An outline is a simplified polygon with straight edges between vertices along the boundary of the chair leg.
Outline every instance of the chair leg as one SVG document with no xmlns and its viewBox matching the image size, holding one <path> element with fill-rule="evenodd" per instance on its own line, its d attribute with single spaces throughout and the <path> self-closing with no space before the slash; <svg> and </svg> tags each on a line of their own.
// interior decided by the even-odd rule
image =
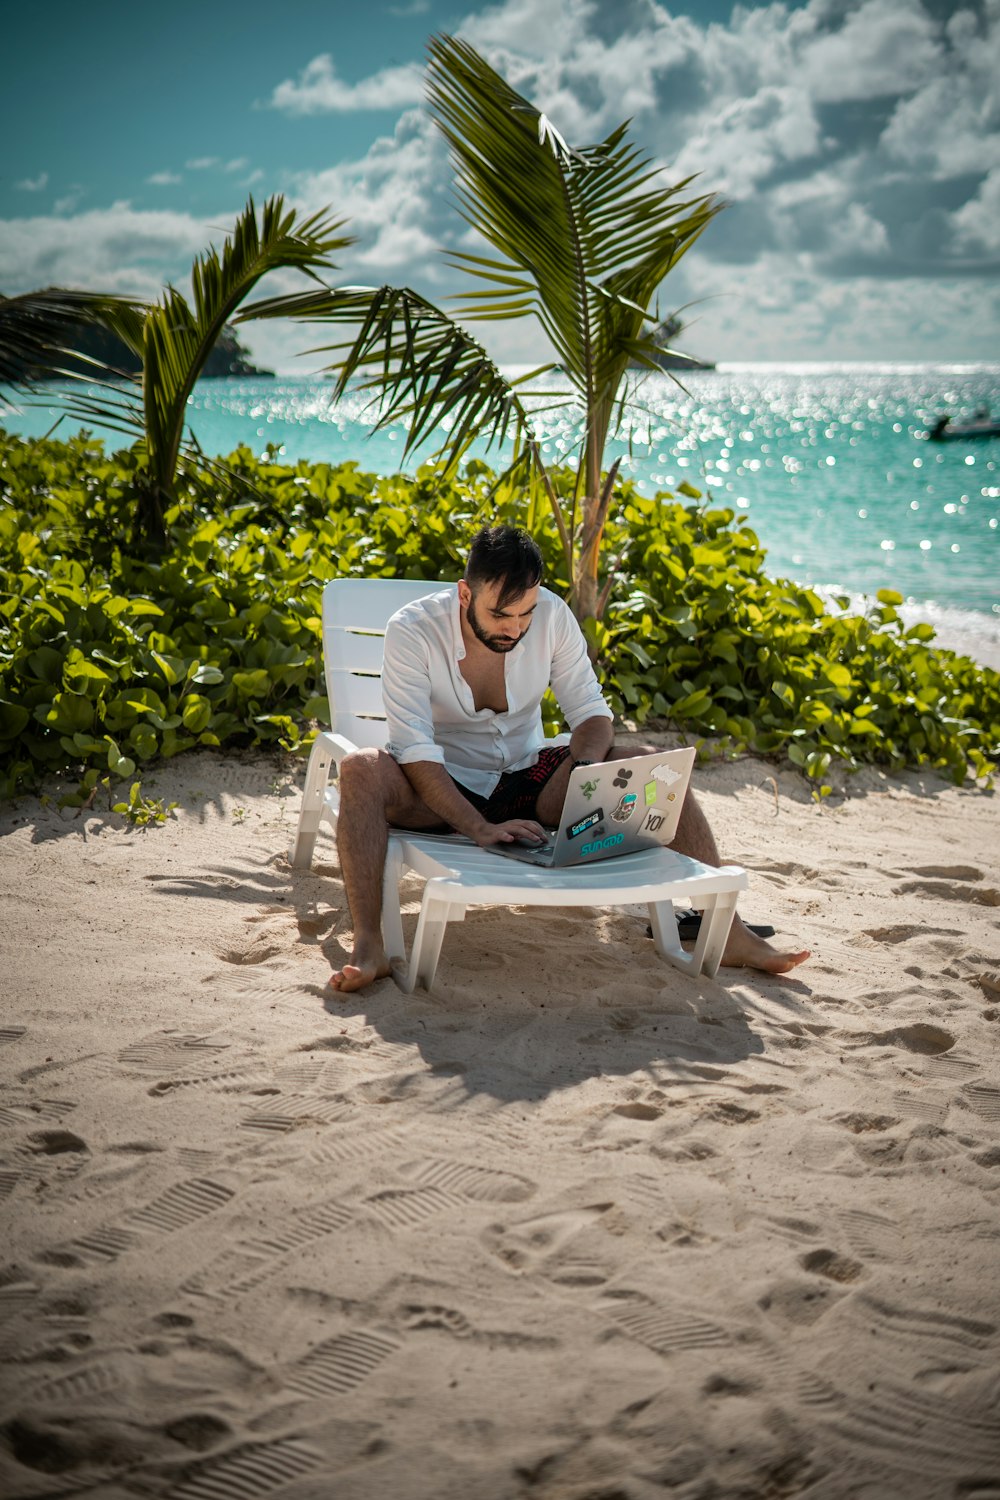
<svg viewBox="0 0 1000 1500">
<path fill-rule="evenodd" d="M 714 977 L 718 972 L 736 910 L 738 892 L 730 891 L 708 898 L 693 955 L 694 972 L 703 972 L 709 977 Z"/>
<path fill-rule="evenodd" d="M 419 986 L 430 989 L 434 979 L 446 926 L 449 920 L 464 918 L 466 907 L 435 899 L 435 887 L 440 883 L 438 878 L 433 878 L 425 886 L 422 902 L 409 963 L 405 971 L 396 978 L 405 993 L 411 993 Z"/>
<path fill-rule="evenodd" d="M 403 870 L 403 862 L 398 843 L 390 837 L 387 852 L 383 878 L 382 921 L 383 944 L 389 960 L 400 960 L 405 963 L 406 952 L 402 926 L 399 888 Z"/>
<path fill-rule="evenodd" d="M 322 817 L 325 793 L 329 780 L 329 773 L 333 758 L 329 750 L 322 741 L 322 737 L 318 737 L 313 746 L 308 763 L 302 804 L 295 836 L 290 853 L 290 863 L 295 868 L 308 868 L 311 864 L 317 836 Z"/>
<path fill-rule="evenodd" d="M 648 903 L 647 910 L 651 926 L 654 943 L 657 951 L 662 957 L 671 958 L 679 949 L 683 957 L 683 950 L 680 950 L 673 904 L 671 900 L 667 899 L 662 901 Z"/>
</svg>

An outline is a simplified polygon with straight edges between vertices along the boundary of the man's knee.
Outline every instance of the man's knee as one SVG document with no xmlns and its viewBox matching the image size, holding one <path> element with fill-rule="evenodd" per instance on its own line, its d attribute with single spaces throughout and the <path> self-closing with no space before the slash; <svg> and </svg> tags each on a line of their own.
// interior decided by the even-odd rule
<svg viewBox="0 0 1000 1500">
<path fill-rule="evenodd" d="M 366 747 L 351 751 L 340 763 L 339 772 L 341 795 L 349 797 L 362 796 L 375 803 L 392 801 L 398 790 L 398 784 L 401 774 L 395 761 L 384 750 Z"/>
</svg>

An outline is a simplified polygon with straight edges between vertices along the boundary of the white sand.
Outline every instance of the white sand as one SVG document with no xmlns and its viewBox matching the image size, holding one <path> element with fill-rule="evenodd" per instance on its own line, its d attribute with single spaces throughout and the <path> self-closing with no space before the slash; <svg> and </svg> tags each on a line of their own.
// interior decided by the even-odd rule
<svg viewBox="0 0 1000 1500">
<path fill-rule="evenodd" d="M 632 1500 L 799 1496 L 825 1500 L 1000 1496 L 1000 895 L 998 798 L 920 778 L 858 780 L 849 799 L 817 808 L 798 779 L 751 761 L 698 774 L 704 801 L 727 855 L 752 870 L 742 911 L 813 947 L 813 961 L 784 982 L 737 970 L 694 982 L 660 963 L 634 917 L 484 910 L 448 930 L 434 993 L 404 997 L 390 980 L 343 999 L 324 987 L 346 925 L 334 849 L 324 834 L 314 872 L 291 872 L 286 859 L 302 773 L 283 762 L 197 756 L 165 766 L 145 786 L 181 804 L 168 826 L 139 835 L 98 814 L 79 818 L 27 799 L 0 821 L 0 920 L 3 944 L 3 1255 L 0 1284 L 5 1362 L 0 1429 L 0 1492 L 8 1499 L 47 1495 L 318 1500 Z"/>
</svg>

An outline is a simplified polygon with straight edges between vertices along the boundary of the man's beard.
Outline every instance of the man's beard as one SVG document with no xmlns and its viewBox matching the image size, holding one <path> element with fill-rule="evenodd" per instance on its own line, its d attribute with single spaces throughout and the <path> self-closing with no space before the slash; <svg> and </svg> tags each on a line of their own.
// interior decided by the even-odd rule
<svg viewBox="0 0 1000 1500">
<path fill-rule="evenodd" d="M 466 611 L 466 617 L 475 637 L 488 649 L 498 654 L 507 654 L 519 644 L 524 635 L 515 640 L 500 636 L 489 634 L 482 625 L 476 614 L 474 599 L 470 598 Z"/>
</svg>

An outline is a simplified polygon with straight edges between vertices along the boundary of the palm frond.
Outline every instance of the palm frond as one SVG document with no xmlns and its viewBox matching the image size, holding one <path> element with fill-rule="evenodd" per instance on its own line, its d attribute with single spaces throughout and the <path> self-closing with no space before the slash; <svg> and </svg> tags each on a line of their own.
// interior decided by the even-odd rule
<svg viewBox="0 0 1000 1500">
<path fill-rule="evenodd" d="M 140 302 L 99 293 L 51 287 L 12 297 L 0 297 L 0 384 L 24 390 L 38 382 L 55 378 L 98 381 L 119 376 L 121 372 L 81 351 L 81 331 L 97 324 L 120 337 L 133 349 L 141 348 L 143 308 Z"/>
<path fill-rule="evenodd" d="M 347 335 L 333 344 L 318 345 L 309 353 L 336 355 L 330 366 L 339 372 L 332 399 L 341 399 L 353 379 L 360 378 L 361 388 L 374 392 L 372 406 L 378 413 L 374 431 L 398 420 L 409 423 L 404 456 L 421 444 L 442 421 L 448 424 L 447 450 L 464 453 L 475 438 L 482 438 L 488 448 L 513 434 L 521 441 L 534 441 L 532 417 L 522 398 L 521 387 L 553 366 L 545 366 L 513 379 L 504 375 L 480 341 L 454 319 L 411 288 L 353 287 L 310 292 L 251 305 L 237 318 L 284 317 L 345 329 Z"/>
<path fill-rule="evenodd" d="M 171 286 L 147 314 L 143 333 L 143 389 L 146 440 L 151 476 L 162 489 L 169 490 L 183 438 L 187 399 L 223 329 L 257 282 L 272 269 L 295 268 L 318 280 L 317 269 L 331 267 L 330 254 L 353 243 L 352 238 L 338 233 L 342 223 L 320 213 L 297 224 L 295 211 L 285 209 L 283 199 L 278 195 L 264 204 L 259 223 L 252 197 L 220 253 L 213 247 L 196 260 L 192 271 L 192 303 Z"/>
<path fill-rule="evenodd" d="M 450 144 L 456 168 L 458 205 L 464 219 L 499 253 L 499 258 L 455 252 L 449 259 L 476 280 L 479 290 L 461 295 L 463 315 L 480 319 L 515 317 L 530 312 L 540 322 L 587 413 L 591 456 L 603 452 L 617 391 L 628 364 L 643 340 L 647 310 L 658 286 L 723 204 L 712 195 L 689 195 L 691 178 L 670 186 L 659 169 L 630 142 L 626 123 L 598 144 L 573 150 L 552 124 L 463 41 L 440 35 L 430 43 L 428 96 L 433 117 Z M 598 484 L 598 473 L 590 472 L 587 487 Z"/>
</svg>

